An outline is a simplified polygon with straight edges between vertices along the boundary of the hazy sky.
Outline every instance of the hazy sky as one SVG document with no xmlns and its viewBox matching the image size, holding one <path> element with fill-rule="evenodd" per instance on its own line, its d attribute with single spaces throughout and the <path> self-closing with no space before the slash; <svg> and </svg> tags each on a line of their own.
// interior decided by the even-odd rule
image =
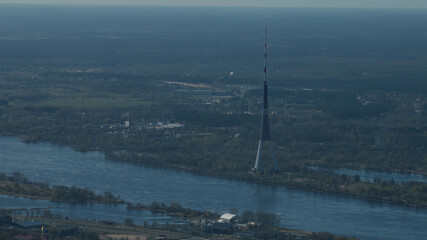
<svg viewBox="0 0 427 240">
<path fill-rule="evenodd" d="M 185 6 L 189 5 L 200 6 L 263 6 L 270 7 L 274 6 L 285 7 L 329 7 L 352 8 L 427 8 L 427 0 L 0 0 L 0 3 L 23 3 L 40 4 L 38 3 L 47 4 L 107 4 L 130 5 L 170 5 Z"/>
</svg>

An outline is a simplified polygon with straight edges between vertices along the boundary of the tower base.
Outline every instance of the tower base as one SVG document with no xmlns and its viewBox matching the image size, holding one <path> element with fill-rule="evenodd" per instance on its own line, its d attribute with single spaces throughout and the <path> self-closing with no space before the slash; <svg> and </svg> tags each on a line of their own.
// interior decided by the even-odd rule
<svg viewBox="0 0 427 240">
<path fill-rule="evenodd" d="M 280 173 L 280 170 L 279 169 L 269 168 L 260 168 L 256 169 L 254 168 L 250 168 L 252 169 L 248 172 L 249 174 L 258 175 L 256 174 L 263 175 L 267 173 L 270 174 L 276 174 Z"/>
<path fill-rule="evenodd" d="M 262 139 L 260 140 L 259 141 L 257 155 L 255 164 L 253 168 L 252 167 L 252 172 L 256 173 L 259 169 L 260 171 L 260 166 L 262 158 L 261 153 L 262 155 L 262 150 L 264 142 L 264 140 Z M 279 171 L 279 167 L 278 166 L 277 161 L 274 150 L 272 141 L 270 140 L 268 140 L 270 146 L 271 156 L 273 161 L 274 167 L 274 171 Z"/>
</svg>

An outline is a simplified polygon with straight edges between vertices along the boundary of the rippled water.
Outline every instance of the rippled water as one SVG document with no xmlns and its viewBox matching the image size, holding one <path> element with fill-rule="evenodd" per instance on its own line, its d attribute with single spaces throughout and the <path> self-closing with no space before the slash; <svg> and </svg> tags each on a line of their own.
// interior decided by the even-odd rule
<svg viewBox="0 0 427 240">
<path fill-rule="evenodd" d="M 212 177 L 196 175 L 178 171 L 131 165 L 105 160 L 104 155 L 96 152 L 86 153 L 77 152 L 69 148 L 57 146 L 48 143 L 34 144 L 25 144 L 18 139 L 7 137 L 0 137 L 0 171 L 7 172 L 20 171 L 32 180 L 90 188 L 100 193 L 108 190 L 116 194 L 120 194 L 121 198 L 128 201 L 149 203 L 153 201 L 178 202 L 187 207 L 198 209 L 215 211 L 222 213 L 233 207 L 241 211 L 246 210 L 274 212 L 282 218 L 281 225 L 290 228 L 312 231 L 327 231 L 331 233 L 357 237 L 363 239 L 424 239 L 427 234 L 427 209 L 421 209 L 356 199 L 343 196 L 297 190 L 242 182 Z"/>
</svg>

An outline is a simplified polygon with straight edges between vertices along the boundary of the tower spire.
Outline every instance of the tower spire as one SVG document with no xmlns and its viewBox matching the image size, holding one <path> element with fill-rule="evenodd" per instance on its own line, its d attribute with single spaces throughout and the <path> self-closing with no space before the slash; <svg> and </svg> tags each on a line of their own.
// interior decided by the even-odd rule
<svg viewBox="0 0 427 240">
<path fill-rule="evenodd" d="M 267 27 L 265 27 L 265 33 L 264 50 L 264 84 L 266 84 L 267 78 L 266 80 L 267 66 Z"/>
<path fill-rule="evenodd" d="M 269 129 L 268 98 L 268 88 L 266 76 L 267 74 L 267 26 L 265 29 L 264 58 L 264 70 L 263 93 L 263 99 L 262 112 L 261 127 L 261 131 L 257 154 L 255 164 L 252 170 L 255 173 L 260 168 L 261 160 L 262 148 L 265 141 L 268 141 L 270 146 L 271 155 L 274 165 L 275 171 L 279 170 L 274 150 L 271 138 Z"/>
</svg>

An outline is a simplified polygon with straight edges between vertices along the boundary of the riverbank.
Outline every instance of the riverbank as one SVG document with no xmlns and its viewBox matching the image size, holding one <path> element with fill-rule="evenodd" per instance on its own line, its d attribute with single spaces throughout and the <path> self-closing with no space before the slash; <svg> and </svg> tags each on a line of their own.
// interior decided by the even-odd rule
<svg viewBox="0 0 427 240">
<path fill-rule="evenodd" d="M 322 173 L 308 168 L 301 172 L 289 172 L 271 173 L 267 171 L 261 174 L 259 173 L 255 175 L 250 172 L 235 171 L 215 171 L 204 168 L 191 166 L 180 164 L 173 164 L 161 161 L 147 161 L 143 158 L 131 157 L 125 154 L 118 154 L 103 152 L 107 159 L 120 162 L 124 162 L 132 164 L 183 171 L 194 174 L 217 177 L 260 184 L 266 184 L 274 186 L 279 186 L 316 192 L 335 194 L 356 198 L 374 201 L 384 202 L 414 207 L 427 207 L 427 184 L 413 182 L 397 183 L 393 181 L 381 180 L 377 182 L 363 182 L 355 178 L 358 176 L 349 176 L 330 173 Z M 29 139 L 27 135 L 14 136 L 18 137 L 24 141 Z"/>
<path fill-rule="evenodd" d="M 104 195 L 97 194 L 92 190 L 86 188 L 70 187 L 61 185 L 55 186 L 50 186 L 49 183 L 37 182 L 30 181 L 19 172 L 14 172 L 14 175 L 8 176 L 4 173 L 0 173 L 0 194 L 33 199 L 39 199 L 53 201 L 73 203 L 97 203 L 120 204 L 126 203 L 110 192 L 105 192 Z"/>
<path fill-rule="evenodd" d="M 31 182 L 19 172 L 14 172 L 13 176 L 8 176 L 4 173 L 0 173 L 0 194 L 16 197 L 69 203 L 78 203 L 82 204 L 91 203 L 116 204 L 126 204 L 128 210 L 139 211 L 149 211 L 153 213 L 177 217 L 184 219 L 204 218 L 205 219 L 219 219 L 219 214 L 208 211 L 193 210 L 189 208 L 184 208 L 178 203 L 171 202 L 169 206 L 163 202 L 153 202 L 149 204 L 137 203 L 133 203 L 121 200 L 110 192 L 107 192 L 103 195 L 95 194 L 93 190 L 85 188 L 85 189 L 76 187 L 56 186 L 50 187 L 48 183 L 35 182 Z"/>
<path fill-rule="evenodd" d="M 254 174 L 250 171 L 246 173 L 224 172 L 211 171 L 211 170 L 175 164 L 157 164 L 131 161 L 115 156 L 109 155 L 110 160 L 153 167 L 157 167 L 183 171 L 194 174 L 224 178 L 232 180 L 243 181 L 251 183 L 272 185 L 322 193 L 337 194 L 362 199 L 374 201 L 384 202 L 414 207 L 427 207 L 427 184 L 411 182 L 399 184 L 391 181 L 382 181 L 377 183 L 363 182 L 354 178 L 346 177 L 345 178 L 341 175 L 333 174 L 317 173 L 313 171 L 301 174 L 302 173 L 283 172 L 275 173 L 267 172 Z"/>
<path fill-rule="evenodd" d="M 149 211 L 155 214 L 168 215 L 193 222 L 201 220 L 215 222 L 221 215 L 207 211 L 203 211 L 184 208 L 178 203 L 171 203 L 168 205 L 162 202 L 153 202 L 147 205 L 140 203 L 135 204 L 117 199 L 116 197 L 109 197 L 98 195 L 89 195 L 85 201 L 75 201 L 80 198 L 74 194 L 81 192 L 86 194 L 94 192 L 89 189 L 84 189 L 72 187 L 68 188 L 73 194 L 75 198 L 58 198 L 52 197 L 58 186 L 49 187 L 48 183 L 31 182 L 24 176 L 18 172 L 14 172 L 14 174 L 10 176 L 0 172 L 0 178 L 5 179 L 0 181 L 0 194 L 16 197 L 63 202 L 66 203 L 89 203 L 120 204 L 126 204 L 129 211 Z M 258 212 L 247 211 L 242 214 L 242 218 L 247 222 L 259 221 L 259 223 L 269 227 L 260 229 L 251 229 L 250 232 L 257 231 L 263 232 L 267 231 L 271 234 L 279 232 L 285 236 L 294 236 L 306 237 L 303 239 L 322 239 L 326 236 L 331 237 L 335 237 L 328 233 L 317 233 L 270 226 L 270 224 L 276 225 L 280 220 L 275 214 Z M 153 224 L 150 228 L 144 223 L 144 226 L 135 226 L 131 218 L 128 218 L 124 224 L 118 224 L 111 221 L 105 221 L 96 224 L 97 228 L 89 230 L 96 232 L 102 236 L 111 236 L 119 234 L 135 234 L 134 230 L 128 228 L 133 227 L 145 229 L 143 232 L 147 232 L 147 229 L 156 229 L 156 235 L 158 230 L 176 230 L 168 224 L 163 227 L 157 224 Z M 31 216 L 31 221 L 35 220 L 51 225 L 73 226 L 74 228 L 79 220 L 66 219 L 64 220 L 60 217 L 52 218 L 49 212 L 49 206 L 44 208 L 32 208 L 31 210 L 43 210 L 43 216 Z M 120 232 L 111 230 L 107 232 L 104 230 L 100 232 L 100 225 L 116 226 L 120 227 Z M 197 232 L 196 236 L 212 236 L 200 230 L 200 226 L 188 232 Z M 21 221 L 28 220 L 28 214 L 27 217 L 19 216 L 14 216 L 15 221 Z M 232 239 L 234 234 L 226 234 L 222 233 L 222 239 Z M 26 210 L 24 207 L 17 209 L 7 209 L 6 211 Z M 153 236 L 152 232 L 149 232 L 146 239 Z M 195 227 L 186 224 L 190 229 Z M 190 234 L 185 231 L 179 234 Z M 249 215 L 251 218 L 244 217 Z M 71 194 L 62 192 L 62 194 Z M 342 237 L 338 239 L 347 239 Z M 85 232 L 89 229 L 85 228 Z M 123 227 L 127 228 L 125 231 Z M 115 196 L 110 193 L 111 196 Z M 176 229 L 182 229 L 181 227 Z M 164 233 L 159 235 L 165 235 Z"/>
<path fill-rule="evenodd" d="M 129 164 L 106 160 L 104 155 L 99 152 L 79 153 L 67 147 L 53 145 L 49 143 L 26 144 L 15 138 L 3 137 L 0 142 L 2 159 L 1 168 L 8 173 L 20 171 L 32 180 L 43 182 L 48 181 L 52 184 L 72 185 L 92 189 L 99 193 L 110 191 L 120 195 L 123 200 L 135 203 L 141 202 L 145 204 L 155 201 L 169 203 L 173 201 L 192 209 L 217 211 L 222 214 L 235 207 L 241 212 L 252 209 L 259 211 L 274 212 L 283 220 L 281 226 L 296 229 L 302 229 L 315 232 L 327 231 L 339 235 L 359 237 L 363 239 L 401 239 L 408 235 L 413 239 L 422 239 L 426 232 L 422 227 L 425 223 L 426 210 L 356 199 L 332 194 L 320 194 L 316 192 L 304 191 L 266 185 L 250 184 L 243 181 L 231 181 L 224 178 L 202 176 L 158 167 L 154 168 Z M 104 212 L 111 213 L 111 218 L 118 222 L 123 222 L 125 217 L 131 217 L 139 224 L 143 224 L 146 219 L 150 219 L 149 212 L 128 211 L 125 205 L 73 204 L 56 203 L 57 208 L 52 213 L 79 219 L 108 219 Z M 10 204 L 5 206 L 45 206 L 53 204 L 44 201 L 12 199 L 3 201 Z M 354 230 L 355 222 L 363 232 Z M 350 223 L 341 219 L 353 219 Z M 376 224 L 372 225 L 373 220 Z"/>
<path fill-rule="evenodd" d="M 37 221 L 43 223 L 49 232 L 50 238 L 58 237 L 61 231 L 68 231 L 70 235 L 74 239 L 115 239 L 119 240 L 123 236 L 127 239 L 154 239 L 160 236 L 164 236 L 168 239 L 187 239 L 191 237 L 191 234 L 171 231 L 164 229 L 157 229 L 148 227 L 119 224 L 114 222 L 81 220 L 58 218 L 42 216 L 33 216 L 29 217 L 16 215 L 12 215 L 13 222 L 32 221 Z M 36 236 L 40 236 L 40 229 L 24 229 L 26 230 L 11 227 L 6 224 L 0 227 L 2 236 L 6 239 L 13 239 L 13 237 L 19 234 L 31 235 Z M 222 240 L 227 238 L 218 238 Z M 92 238 L 88 238 L 88 236 L 92 236 Z"/>
<path fill-rule="evenodd" d="M 287 172 L 273 173 L 267 172 L 254 174 L 250 172 L 245 172 L 215 171 L 204 168 L 191 166 L 180 164 L 173 164 L 161 161 L 145 161 L 144 158 L 131 157 L 125 154 L 116 154 L 100 151 L 110 160 L 139 165 L 183 171 L 193 174 L 218 177 L 223 178 L 259 184 L 266 184 L 274 186 L 281 186 L 296 189 L 300 189 L 308 191 L 335 194 L 373 201 L 384 202 L 414 207 L 427 207 L 427 184 L 414 182 L 399 183 L 392 181 L 380 180 L 377 182 L 363 182 L 355 178 L 358 176 L 350 176 L 319 172 L 308 168 L 301 172 Z M 28 136 L 22 135 L 16 136 L 24 141 L 28 140 Z"/>
<path fill-rule="evenodd" d="M 177 226 L 173 224 L 161 225 L 156 224 L 150 225 L 136 225 L 132 223 L 131 218 L 123 223 L 119 223 L 112 221 L 94 221 L 44 216 L 30 216 L 11 215 L 12 222 L 4 222 L 0 227 L 0 235 L 6 239 L 11 238 L 18 234 L 40 236 L 40 228 L 34 228 L 20 229 L 15 227 L 14 222 L 38 222 L 44 225 L 44 228 L 49 231 L 51 237 L 59 236 L 61 231 L 70 230 L 69 237 L 77 237 L 84 236 L 83 239 L 89 235 L 98 236 L 98 239 L 122 239 L 121 237 L 128 239 L 154 239 L 160 237 L 164 239 L 197 239 L 201 240 L 208 239 L 216 239 L 220 240 L 235 239 L 235 234 L 231 233 L 221 233 L 211 234 L 201 231 L 200 226 L 196 224 L 189 224 Z M 325 239 L 338 240 L 356 240 L 356 238 L 349 238 L 341 236 L 335 236 L 326 232 L 316 233 L 276 227 L 261 227 L 252 227 L 246 230 L 240 229 L 239 234 L 258 234 L 275 233 L 281 239 L 320 240 Z M 273 239 L 268 237 L 268 235 L 264 235 L 263 239 Z"/>
<path fill-rule="evenodd" d="M 280 235 L 282 239 L 295 239 L 295 237 L 306 240 L 325 239 L 354 239 L 341 236 L 335 236 L 329 233 L 323 232 L 318 233 L 314 232 L 297 230 L 288 228 L 270 226 L 266 224 L 238 224 L 239 228 L 229 232 L 214 232 L 203 230 L 202 226 L 207 222 L 214 223 L 219 219 L 219 215 L 213 214 L 207 211 L 203 212 L 183 208 L 178 204 L 172 203 L 168 206 L 163 203 L 157 203 L 155 202 L 148 205 L 137 204 L 128 206 L 129 211 L 151 211 L 156 214 L 166 214 L 184 216 L 181 214 L 187 214 L 193 220 L 176 221 L 160 224 L 155 221 L 150 224 L 145 221 L 144 224 L 134 224 L 133 220 L 130 216 L 122 222 L 116 222 L 113 220 L 101 220 L 97 219 L 87 220 L 80 220 L 56 214 L 50 212 L 53 207 L 49 207 L 8 209 L 0 209 L 3 215 L 9 212 L 26 212 L 26 216 L 20 215 L 12 215 L 13 222 L 22 222 L 37 221 L 44 224 L 45 228 L 54 236 L 59 230 L 68 229 L 76 229 L 73 233 L 77 236 L 91 232 L 97 233 L 101 237 L 111 237 L 129 235 L 137 235 L 140 237 L 146 236 L 141 239 L 153 239 L 159 236 L 168 236 L 168 239 L 187 239 L 191 237 L 203 237 L 200 239 L 211 239 L 214 235 L 216 239 L 234 239 L 236 232 L 231 233 L 236 230 L 238 234 L 271 234 L 276 236 Z M 14 223 L 9 228 L 7 223 L 3 222 L 0 226 L 8 230 L 10 234 L 30 234 L 35 235 L 37 229 L 28 228 L 24 231 L 14 227 Z M 249 215 L 255 216 L 259 215 L 251 212 Z M 7 231 L 0 231 L 4 235 Z M 267 217 L 264 212 L 262 216 Z M 32 214 L 27 214 L 29 210 Z M 241 216 L 246 216 L 244 212 Z M 0 224 L 2 220 L 0 217 Z"/>
<path fill-rule="evenodd" d="M 164 239 L 171 239 L 175 240 L 182 239 L 197 239 L 201 240 L 206 239 L 210 239 L 212 235 L 205 235 L 193 234 L 186 232 L 173 231 L 164 226 L 151 227 L 143 226 L 129 225 L 112 222 L 98 222 L 81 220 L 56 218 L 35 216 L 30 218 L 21 216 L 13 215 L 12 217 L 14 221 L 38 221 L 45 224 L 51 235 L 56 235 L 59 229 L 77 229 L 75 236 L 82 234 L 78 232 L 89 233 L 94 233 L 101 239 L 154 239 L 157 237 L 164 237 Z M 286 233 L 290 236 L 300 236 L 300 239 L 313 239 L 311 240 L 322 239 L 321 236 L 331 236 L 335 239 L 348 239 L 343 237 L 339 238 L 326 233 L 313 234 L 313 233 L 287 229 L 277 228 L 276 230 Z M 215 239 L 223 240 L 228 239 L 234 239 L 233 235 L 227 234 L 216 234 Z M 27 234 L 32 233 L 35 235 L 40 234 L 33 230 L 18 230 L 18 232 L 14 232 L 14 234 Z"/>
<path fill-rule="evenodd" d="M 348 168 L 354 170 L 361 170 L 374 171 L 388 173 L 413 174 L 421 175 L 427 177 L 427 171 L 410 170 L 398 169 L 397 168 L 390 170 L 386 170 L 379 168 L 370 167 L 358 168 L 354 168 L 354 164 L 349 166 L 338 166 L 334 168 Z M 64 145 L 59 142 L 55 142 L 49 141 L 49 143 L 72 148 L 76 151 L 83 152 L 99 151 L 103 153 L 107 156 L 111 155 L 110 159 L 123 161 L 123 159 L 117 158 L 113 155 L 116 155 L 105 151 L 101 148 L 97 148 L 95 149 L 91 148 L 77 147 L 73 145 Z M 191 166 L 187 166 L 175 164 L 163 164 L 165 165 L 157 164 L 151 164 L 144 163 L 143 165 L 149 166 L 164 167 L 177 170 L 186 170 L 188 167 L 193 174 L 197 171 L 200 171 L 200 169 L 193 171 Z M 5 133 L 2 133 L 3 136 L 13 137 L 21 139 L 24 143 L 32 143 L 36 144 L 41 142 L 35 141 L 30 135 L 20 134 L 22 135 L 17 135 Z M 229 176 L 216 172 L 213 175 L 222 177 L 225 176 Z M 317 166 L 322 167 L 333 168 L 335 167 L 319 165 Z M 215 172 L 205 169 L 201 171 L 210 172 Z M 133 162 L 131 161 L 125 161 L 128 162 Z M 176 165 L 177 167 L 173 166 Z M 249 166 L 248 169 L 249 172 Z"/>
</svg>

